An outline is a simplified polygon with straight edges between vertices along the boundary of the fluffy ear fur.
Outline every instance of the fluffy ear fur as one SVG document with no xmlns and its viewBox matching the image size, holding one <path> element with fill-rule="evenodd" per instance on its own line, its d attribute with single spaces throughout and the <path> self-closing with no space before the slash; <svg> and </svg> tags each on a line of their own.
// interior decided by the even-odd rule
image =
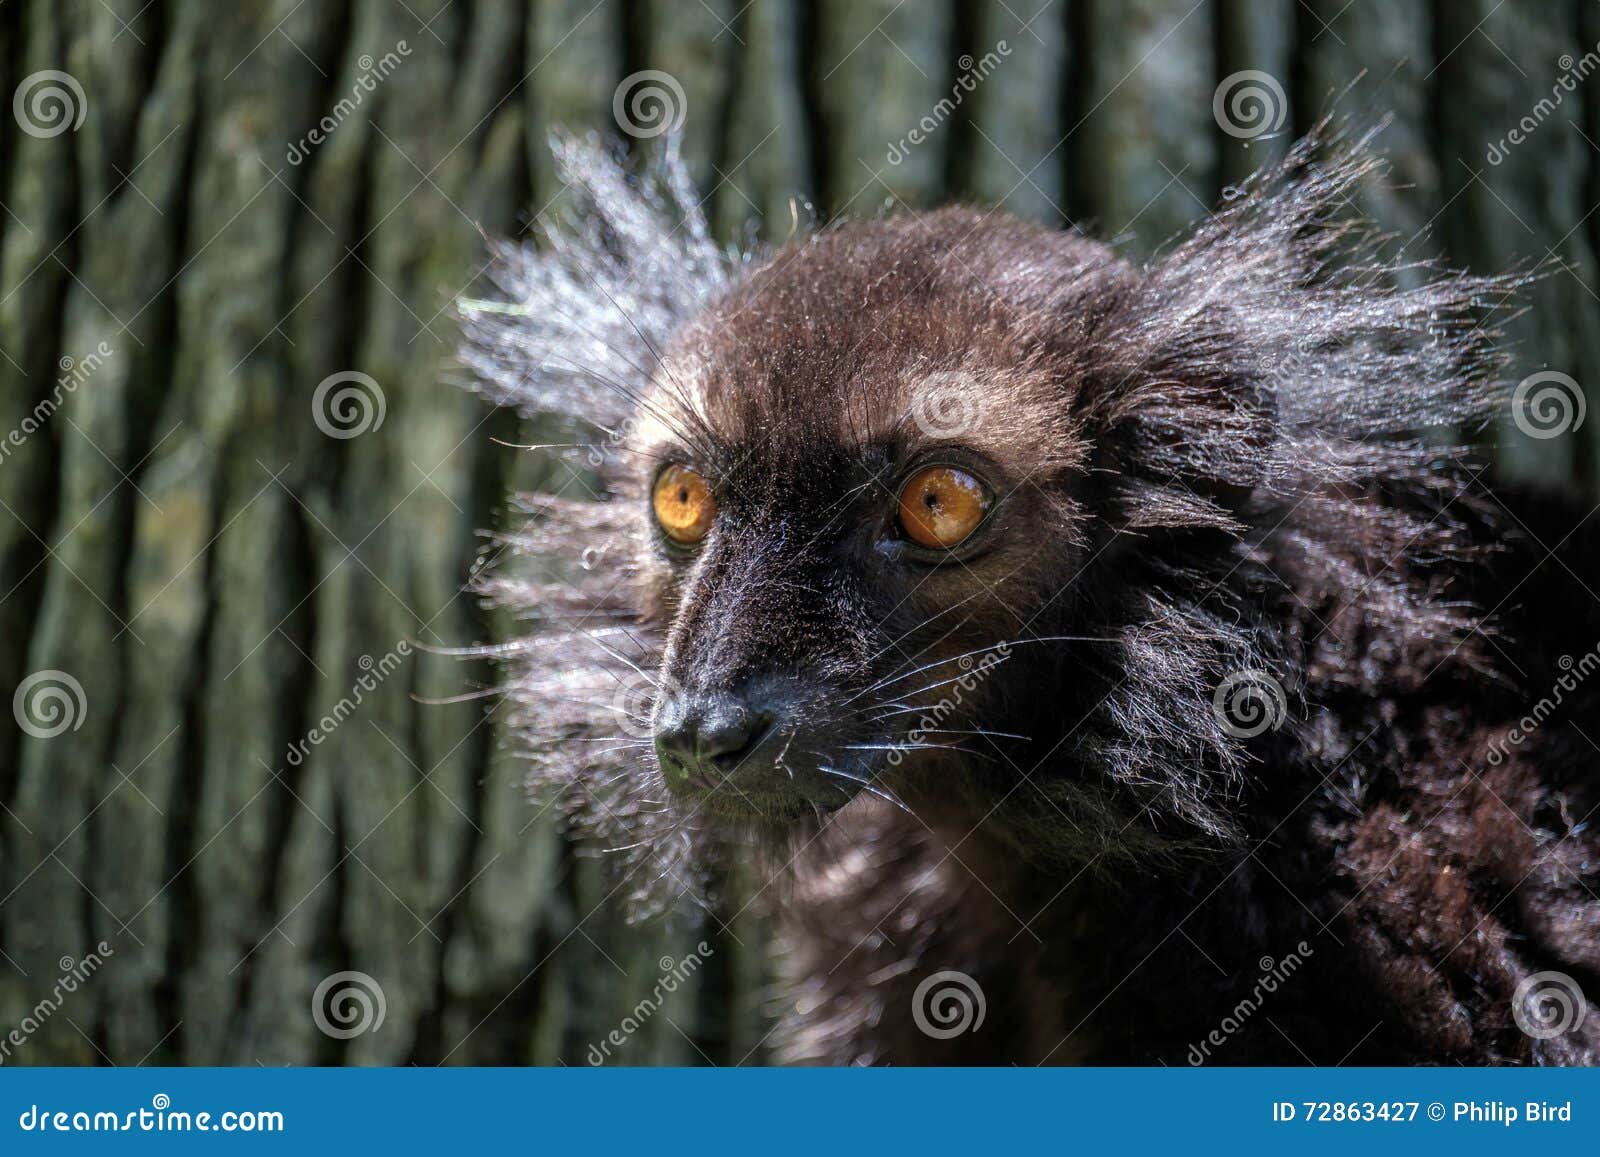
<svg viewBox="0 0 1600 1157">
<path fill-rule="evenodd" d="M 1366 141 L 1344 142 L 1313 135 L 1119 291 L 1081 360 L 1094 369 L 1084 395 L 1085 418 L 1107 486 L 1105 516 L 1122 532 L 1140 537 L 1123 621 L 1111 692 L 1085 743 L 1087 760 L 1129 791 L 1138 807 L 1210 842 L 1240 834 L 1234 818 L 1247 764 L 1260 755 L 1252 719 L 1232 718 L 1229 711 L 1288 715 L 1287 739 L 1309 743 L 1326 721 L 1306 715 L 1307 685 L 1367 686 L 1385 662 L 1384 677 L 1419 680 L 1434 665 L 1472 663 L 1478 651 L 1462 644 L 1476 624 L 1469 608 L 1439 597 L 1450 563 L 1474 548 L 1460 531 L 1470 503 L 1445 513 L 1462 486 L 1461 451 L 1438 442 L 1487 423 L 1504 397 L 1490 322 L 1519 280 L 1448 275 L 1384 260 L 1381 242 L 1347 214 L 1359 186 L 1382 172 Z M 1299 603 L 1329 626 L 1310 641 L 1284 633 Z"/>
<path fill-rule="evenodd" d="M 463 300 L 460 304 L 464 333 L 463 360 L 474 373 L 474 387 L 492 401 L 529 414 L 552 414 L 600 429 L 614 449 L 665 344 L 681 324 L 731 276 L 739 258 L 715 245 L 675 144 L 668 144 L 641 177 L 628 174 L 619 155 L 590 140 L 559 137 L 552 140 L 559 177 L 575 202 L 562 225 L 545 229 L 541 245 L 493 244 L 488 277 L 499 292 L 493 300 Z"/>
<path fill-rule="evenodd" d="M 1312 136 L 1168 253 L 1112 288 L 1074 361 L 1090 370 L 1077 405 L 1096 446 L 1102 526 L 1139 544 L 1102 627 L 1118 639 L 1106 658 L 1109 696 L 1064 752 L 1124 800 L 1104 821 L 1125 830 L 1128 815 L 1142 811 L 1177 841 L 1216 843 L 1239 835 L 1233 815 L 1253 749 L 1219 698 L 1242 677 L 1258 708 L 1282 712 L 1311 684 L 1360 688 L 1386 656 L 1417 673 L 1450 654 L 1471 662 L 1469 611 L 1440 598 L 1428 564 L 1460 554 L 1454 518 L 1436 516 L 1448 499 L 1429 495 L 1449 454 L 1416 439 L 1418 432 L 1482 425 L 1498 401 L 1491 337 L 1483 322 L 1514 284 L 1396 267 L 1343 215 L 1356 188 L 1380 169 L 1363 141 L 1344 142 Z M 646 380 L 672 335 L 752 259 L 714 246 L 674 150 L 637 178 L 594 141 L 557 143 L 563 174 L 580 201 L 572 222 L 538 247 L 499 246 L 491 273 L 499 298 L 465 303 L 466 357 L 484 395 L 521 411 L 587 422 L 600 431 L 587 462 L 605 480 L 629 465 L 617 457 Z M 693 834 L 678 825 L 648 749 L 648 721 L 661 645 L 654 626 L 638 621 L 634 586 L 645 534 L 643 504 L 527 497 L 528 525 L 505 540 L 519 563 L 488 575 L 482 589 L 529 620 L 530 638 L 502 650 L 517 735 L 526 747 L 536 788 L 556 795 L 605 841 L 666 862 L 639 877 L 687 879 Z M 1335 628 L 1310 641 L 1285 635 L 1272 608 L 1297 599 Z M 1315 747 L 1330 742 L 1324 723 L 1298 712 L 1286 736 Z M 1081 816 L 1083 793 L 1064 776 L 1062 803 Z M 1017 834 L 1049 856 L 1050 836 L 1034 827 Z M 1364 633 L 1361 648 L 1342 647 L 1344 628 Z M 1083 846 L 1063 832 L 1062 851 Z"/>
</svg>

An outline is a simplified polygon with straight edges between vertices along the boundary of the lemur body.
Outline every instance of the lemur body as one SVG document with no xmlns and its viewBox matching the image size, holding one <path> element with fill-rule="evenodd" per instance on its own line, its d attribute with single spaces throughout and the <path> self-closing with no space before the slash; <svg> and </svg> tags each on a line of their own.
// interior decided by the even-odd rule
<svg viewBox="0 0 1600 1157">
<path fill-rule="evenodd" d="M 498 270 L 504 301 L 468 306 L 469 358 L 489 394 L 533 413 L 566 414 L 603 430 L 608 503 L 539 499 L 516 544 L 536 573 L 500 572 L 486 588 L 539 623 L 507 656 L 510 692 L 536 784 L 566 796 L 583 826 L 636 852 L 621 870 L 668 883 L 700 880 L 720 856 L 757 856 L 773 877 L 792 992 L 780 1055 L 819 1063 L 1339 1063 L 1600 1061 L 1600 840 L 1592 823 L 1600 787 L 1584 725 L 1598 694 L 1600 615 L 1584 584 L 1600 553 L 1579 512 L 1552 497 L 1496 496 L 1456 453 L 1417 439 L 1419 430 L 1480 426 L 1504 404 L 1486 316 L 1510 284 L 1442 274 L 1400 289 L 1334 215 L 1375 165 L 1360 153 L 1311 143 L 1153 264 L 1139 269 L 1087 238 L 961 208 L 843 227 L 739 263 L 712 245 L 677 165 L 641 185 L 593 148 L 567 146 L 563 160 L 592 207 L 576 235 L 549 252 L 506 249 Z M 926 980 L 959 972 L 983 995 L 984 1021 L 970 1032 L 928 1031 Z M 1563 1032 L 1534 1032 L 1550 1012 L 1547 972 L 1573 986 Z M 1518 723 L 1565 676 L 1559 711 Z"/>
</svg>

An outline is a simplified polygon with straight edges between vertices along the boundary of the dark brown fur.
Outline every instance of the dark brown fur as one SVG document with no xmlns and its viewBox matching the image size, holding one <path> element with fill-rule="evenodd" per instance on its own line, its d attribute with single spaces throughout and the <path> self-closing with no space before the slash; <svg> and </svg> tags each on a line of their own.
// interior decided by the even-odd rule
<svg viewBox="0 0 1600 1157">
<path fill-rule="evenodd" d="M 671 228 L 691 196 L 671 161 L 658 183 L 633 188 L 604 155 L 571 145 L 565 162 L 594 201 L 586 238 L 551 255 L 507 250 L 499 270 L 508 305 L 469 304 L 470 360 L 498 399 L 599 426 L 595 464 L 614 497 L 603 505 L 533 498 L 530 529 L 512 539 L 534 572 L 502 571 L 488 587 L 544 628 L 510 653 L 511 691 L 536 778 L 604 839 L 633 848 L 629 876 L 695 892 L 719 857 L 756 853 L 774 878 L 790 976 L 782 1056 L 829 1063 L 1343 1063 L 1600 1061 L 1600 842 L 1591 823 L 1600 795 L 1586 723 L 1600 687 L 1574 678 L 1559 710 L 1514 744 L 1506 734 L 1600 638 L 1589 582 L 1600 546 L 1563 499 L 1492 493 L 1479 469 L 1422 432 L 1479 427 L 1504 405 L 1488 320 L 1513 285 L 1430 273 L 1406 290 L 1337 212 L 1375 166 L 1360 153 L 1313 142 L 1156 263 L 1137 268 L 1097 241 L 965 209 L 830 230 L 740 266 L 723 260 L 693 213 Z M 794 705 L 765 752 L 703 794 L 668 790 L 650 747 L 651 710 L 677 693 L 750 693 L 752 686 Z M 896 481 L 930 454 L 980 470 L 1001 498 L 976 550 L 936 566 L 893 544 Z M 690 462 L 714 483 L 719 520 L 697 552 L 667 550 L 647 514 L 650 479 L 667 462 Z M 1518 983 L 1552 970 L 1587 992 L 1582 1026 L 1545 1040 L 1523 1034 L 1511 1015 Z M 987 1005 L 982 1027 L 941 1040 L 912 1014 L 919 984 L 944 969 L 972 977 Z M 1253 731 L 1219 695 L 1237 680 L 1282 692 L 1278 725 Z M 1294 973 L 1241 1014 L 1256 979 L 1293 957 Z M 930 398 L 979 413 L 959 425 Z"/>
</svg>

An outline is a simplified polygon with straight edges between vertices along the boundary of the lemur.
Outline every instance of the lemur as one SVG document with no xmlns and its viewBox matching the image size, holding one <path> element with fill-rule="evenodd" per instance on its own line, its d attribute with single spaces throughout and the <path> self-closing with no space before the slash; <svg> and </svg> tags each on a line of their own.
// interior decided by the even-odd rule
<svg viewBox="0 0 1600 1157">
<path fill-rule="evenodd" d="M 1600 615 L 1592 589 L 1600 540 L 1571 499 L 1505 488 L 1463 447 L 1513 401 L 1495 327 L 1527 275 L 1479 277 L 1400 263 L 1349 207 L 1383 168 L 1369 140 L 1322 128 L 1145 264 L 1077 231 L 959 206 L 814 229 L 764 252 L 716 243 L 673 146 L 639 170 L 602 142 L 565 140 L 556 149 L 579 208 L 540 244 L 497 246 L 491 295 L 463 302 L 464 360 L 489 398 L 574 431 L 567 494 L 533 494 L 482 589 L 527 620 L 527 638 L 499 648 L 514 728 L 538 791 L 562 799 L 580 830 L 612 847 L 633 891 L 701 889 L 732 856 L 751 862 L 781 929 L 781 1060 L 829 1064 L 1600 1063 L 1600 733 L 1595 720 Z"/>
</svg>

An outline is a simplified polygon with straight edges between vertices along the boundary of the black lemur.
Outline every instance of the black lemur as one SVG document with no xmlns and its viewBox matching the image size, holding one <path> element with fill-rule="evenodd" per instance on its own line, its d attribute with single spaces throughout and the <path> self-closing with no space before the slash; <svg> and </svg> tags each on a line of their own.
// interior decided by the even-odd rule
<svg viewBox="0 0 1600 1157">
<path fill-rule="evenodd" d="M 1348 206 L 1381 167 L 1369 144 L 1322 131 L 1146 265 L 1084 235 L 961 207 L 820 229 L 761 254 L 715 244 L 671 148 L 641 175 L 594 142 L 557 146 L 579 210 L 541 246 L 499 248 L 494 299 L 465 302 L 466 360 L 490 397 L 580 429 L 563 495 L 535 494 L 484 588 L 530 621 L 526 642 L 504 648 L 506 687 L 534 780 L 611 849 L 636 893 L 698 889 L 732 855 L 759 865 L 760 899 L 778 911 L 785 987 L 777 1057 L 819 1063 L 1600 1063 L 1600 763 L 1598 543 L 1582 504 L 1502 489 L 1459 447 L 1513 405 L 1492 326 L 1520 282 L 1395 266 Z"/>
</svg>

